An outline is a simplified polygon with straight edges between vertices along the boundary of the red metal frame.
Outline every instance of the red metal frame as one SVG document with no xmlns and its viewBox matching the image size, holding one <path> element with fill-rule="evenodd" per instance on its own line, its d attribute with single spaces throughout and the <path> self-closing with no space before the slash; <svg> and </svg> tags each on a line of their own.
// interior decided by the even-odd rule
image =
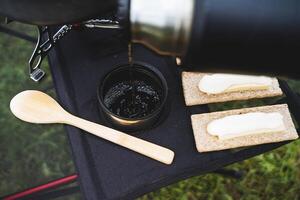
<svg viewBox="0 0 300 200">
<path fill-rule="evenodd" d="M 64 185 L 71 183 L 77 180 L 78 176 L 77 174 L 73 174 L 73 175 L 68 176 L 54 180 L 45 184 L 41 185 L 31 188 L 25 190 L 11 195 L 6 196 L 3 200 L 15 200 L 40 192 L 50 189 L 51 189 Z"/>
</svg>

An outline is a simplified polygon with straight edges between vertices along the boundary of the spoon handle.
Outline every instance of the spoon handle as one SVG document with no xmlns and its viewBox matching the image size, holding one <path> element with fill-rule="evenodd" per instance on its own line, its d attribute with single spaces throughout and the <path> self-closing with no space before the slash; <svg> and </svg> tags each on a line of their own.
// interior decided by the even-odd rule
<svg viewBox="0 0 300 200">
<path fill-rule="evenodd" d="M 161 162 L 167 164 L 171 164 L 173 160 L 174 156 L 174 152 L 166 148 L 160 146 L 138 138 L 132 136 L 116 130 L 94 123 L 69 114 L 66 117 L 65 123 L 75 126 L 92 134 L 124 147 L 132 150 L 136 152 L 144 155 Z"/>
</svg>

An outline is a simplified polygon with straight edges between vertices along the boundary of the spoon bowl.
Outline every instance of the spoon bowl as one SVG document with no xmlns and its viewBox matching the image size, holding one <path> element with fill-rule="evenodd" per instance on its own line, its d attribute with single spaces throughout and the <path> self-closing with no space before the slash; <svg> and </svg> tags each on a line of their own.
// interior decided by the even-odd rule
<svg viewBox="0 0 300 200">
<path fill-rule="evenodd" d="M 18 94 L 11 100 L 10 104 L 10 108 L 13 114 L 20 119 L 27 122 L 34 123 L 58 123 L 59 121 L 63 121 L 66 112 L 53 98 L 46 94 L 42 92 L 33 90 L 28 90 L 22 92 Z"/>
</svg>

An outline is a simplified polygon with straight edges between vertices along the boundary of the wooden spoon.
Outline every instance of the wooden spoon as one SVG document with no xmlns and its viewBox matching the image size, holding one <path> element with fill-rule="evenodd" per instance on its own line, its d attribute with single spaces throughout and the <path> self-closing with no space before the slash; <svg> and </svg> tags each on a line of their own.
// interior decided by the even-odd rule
<svg viewBox="0 0 300 200">
<path fill-rule="evenodd" d="M 11 100 L 10 104 L 10 108 L 13 114 L 20 119 L 27 122 L 34 123 L 40 123 L 44 124 L 51 123 L 60 123 L 72 125 L 104 139 L 127 148 L 161 162 L 167 164 L 171 164 L 173 160 L 174 156 L 174 152 L 168 149 L 146 141 L 121 132 L 86 120 L 82 119 L 71 114 L 66 111 L 52 98 L 48 95 L 42 92 L 38 91 L 31 90 L 27 90 L 22 92 L 18 94 Z"/>
</svg>

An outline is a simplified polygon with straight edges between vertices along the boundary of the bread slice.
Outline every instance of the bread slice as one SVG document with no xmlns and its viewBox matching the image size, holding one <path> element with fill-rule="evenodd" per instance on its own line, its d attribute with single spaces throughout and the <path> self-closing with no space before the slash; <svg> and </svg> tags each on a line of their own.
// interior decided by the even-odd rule
<svg viewBox="0 0 300 200">
<path fill-rule="evenodd" d="M 286 104 L 282 104 L 280 105 L 267 106 L 239 109 L 226 111 L 201 114 L 192 115 L 191 118 L 193 131 L 197 149 L 200 152 L 205 152 L 222 150 L 240 147 L 250 146 L 259 144 L 279 142 L 289 140 L 293 140 L 298 138 L 298 134 L 293 123 L 290 113 Z M 255 135 L 251 135 L 238 137 L 226 140 L 220 140 L 215 136 L 213 136 L 207 133 L 207 125 L 213 120 L 219 119 L 231 115 L 235 115 L 248 113 L 251 112 L 264 112 L 268 113 L 273 112 L 279 112 L 284 118 L 284 123 L 287 131 L 275 133 L 270 133 Z"/>
<path fill-rule="evenodd" d="M 279 96 L 283 94 L 281 89 L 280 89 L 278 80 L 275 78 L 273 78 L 272 87 L 267 90 L 244 91 L 240 92 L 232 92 L 220 94 L 207 94 L 199 90 L 198 85 L 199 82 L 203 76 L 209 73 L 191 72 L 182 72 L 182 83 L 184 96 L 186 105 L 188 106 L 206 104 L 210 103 L 223 102 L 237 100 L 246 100 L 256 98 L 261 98 Z"/>
</svg>

